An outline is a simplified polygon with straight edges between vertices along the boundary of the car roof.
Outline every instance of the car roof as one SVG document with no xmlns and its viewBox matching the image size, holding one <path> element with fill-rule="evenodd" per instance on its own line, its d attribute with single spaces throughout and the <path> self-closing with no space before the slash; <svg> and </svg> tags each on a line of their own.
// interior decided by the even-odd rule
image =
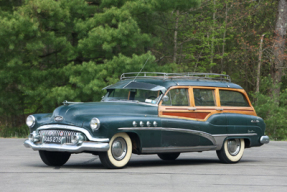
<svg viewBox="0 0 287 192">
<path fill-rule="evenodd" d="M 228 88 L 243 89 L 242 87 L 238 85 L 231 82 L 222 81 L 218 80 L 196 79 L 182 79 L 178 78 L 174 79 L 168 79 L 148 78 L 150 79 L 138 77 L 137 79 L 128 79 L 122 80 L 116 83 L 105 88 L 103 89 L 119 89 L 128 88 L 127 86 L 132 82 L 136 82 L 140 83 L 151 84 L 155 86 L 160 86 L 166 88 L 164 89 L 168 89 L 173 86 L 200 86 L 205 87 L 203 86 L 210 87 L 217 87 Z"/>
</svg>

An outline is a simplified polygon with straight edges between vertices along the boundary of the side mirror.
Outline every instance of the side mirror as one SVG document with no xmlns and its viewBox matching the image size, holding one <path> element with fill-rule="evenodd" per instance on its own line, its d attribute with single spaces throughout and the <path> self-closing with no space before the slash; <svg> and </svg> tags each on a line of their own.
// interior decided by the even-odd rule
<svg viewBox="0 0 287 192">
<path fill-rule="evenodd" d="M 169 101 L 169 97 L 166 95 L 164 96 L 163 96 L 162 100 L 165 102 Z"/>
</svg>

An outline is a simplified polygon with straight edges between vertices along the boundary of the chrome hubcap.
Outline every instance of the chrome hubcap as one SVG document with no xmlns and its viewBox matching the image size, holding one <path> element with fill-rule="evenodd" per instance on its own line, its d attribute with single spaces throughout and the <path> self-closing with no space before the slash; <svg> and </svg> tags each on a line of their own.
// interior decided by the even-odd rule
<svg viewBox="0 0 287 192">
<path fill-rule="evenodd" d="M 227 146 L 229 154 L 233 156 L 235 156 L 239 153 L 241 146 L 241 144 L 240 139 L 231 139 L 233 140 L 228 140 L 227 142 Z"/>
<path fill-rule="evenodd" d="M 124 139 L 120 137 L 118 137 L 113 141 L 111 149 L 111 152 L 114 158 L 115 159 L 119 161 L 123 159 L 126 155 L 127 151 L 127 145 Z"/>
</svg>

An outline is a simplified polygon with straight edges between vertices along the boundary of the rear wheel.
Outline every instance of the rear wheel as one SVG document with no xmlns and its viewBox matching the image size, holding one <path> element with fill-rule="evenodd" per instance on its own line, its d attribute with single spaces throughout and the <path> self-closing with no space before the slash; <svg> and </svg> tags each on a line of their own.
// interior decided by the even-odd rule
<svg viewBox="0 0 287 192">
<path fill-rule="evenodd" d="M 51 166 L 61 166 L 65 164 L 67 162 L 71 155 L 71 153 L 63 152 L 57 152 L 45 151 L 41 151 L 40 149 L 39 154 L 42 160 L 46 165 Z"/>
<path fill-rule="evenodd" d="M 110 141 L 109 145 L 110 147 L 108 151 L 99 153 L 99 156 L 102 163 L 106 168 L 121 168 L 125 166 L 129 161 L 131 157 L 132 151 L 132 143 L 130 137 L 125 133 L 118 133 L 114 135 Z"/>
<path fill-rule="evenodd" d="M 160 159 L 165 160 L 173 160 L 177 159 L 180 154 L 181 153 L 159 153 L 158 155 Z"/>
<path fill-rule="evenodd" d="M 235 163 L 239 162 L 243 155 L 244 150 L 245 146 L 244 139 L 229 139 L 225 141 L 223 146 L 221 150 L 216 151 L 217 153 L 218 158 L 223 162 L 226 163 Z"/>
</svg>

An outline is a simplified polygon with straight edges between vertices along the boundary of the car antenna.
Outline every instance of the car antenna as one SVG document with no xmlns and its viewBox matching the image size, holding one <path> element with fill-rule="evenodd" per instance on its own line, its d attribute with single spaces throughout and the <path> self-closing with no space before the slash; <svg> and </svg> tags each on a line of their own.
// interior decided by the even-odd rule
<svg viewBox="0 0 287 192">
<path fill-rule="evenodd" d="M 130 83 L 135 81 L 138 76 L 145 66 L 147 62 L 149 59 L 149 57 L 148 57 L 144 65 L 135 78 L 126 84 L 123 88 L 127 87 Z"/>
<path fill-rule="evenodd" d="M 138 76 L 145 66 L 146 64 L 149 59 L 149 57 L 148 57 L 144 65 L 137 75 L 132 81 L 134 82 Z"/>
</svg>

